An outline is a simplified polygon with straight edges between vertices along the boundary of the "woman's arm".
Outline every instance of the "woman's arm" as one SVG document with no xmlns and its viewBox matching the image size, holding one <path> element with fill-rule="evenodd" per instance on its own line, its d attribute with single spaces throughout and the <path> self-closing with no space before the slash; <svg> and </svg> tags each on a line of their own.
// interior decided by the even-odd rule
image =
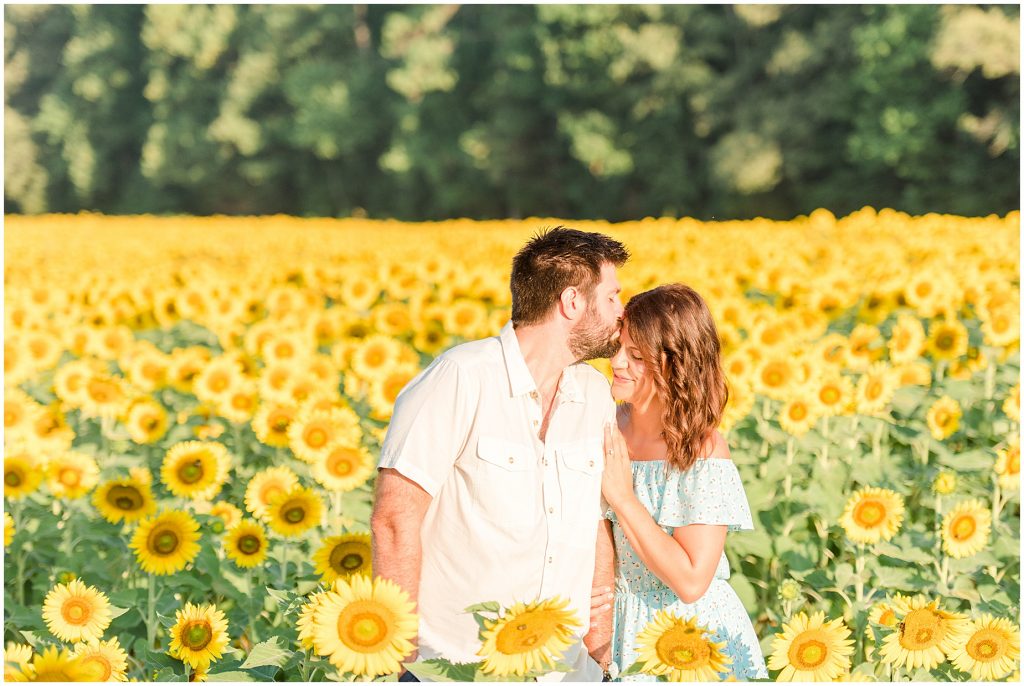
<svg viewBox="0 0 1024 686">
<path fill-rule="evenodd" d="M 672 535 L 665 533 L 638 499 L 632 489 L 632 478 L 627 449 L 620 433 L 607 426 L 605 435 L 606 457 L 602 488 L 606 499 L 614 510 L 625 535 L 643 563 L 685 602 L 690 603 L 700 598 L 710 585 L 723 550 L 727 529 L 725 525 L 694 524 L 676 528 Z"/>
</svg>

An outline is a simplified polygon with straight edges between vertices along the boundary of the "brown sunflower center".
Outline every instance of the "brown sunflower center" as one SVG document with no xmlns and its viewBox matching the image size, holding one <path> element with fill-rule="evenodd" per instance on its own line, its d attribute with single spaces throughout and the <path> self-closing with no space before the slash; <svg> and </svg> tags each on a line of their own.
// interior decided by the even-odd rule
<svg viewBox="0 0 1024 686">
<path fill-rule="evenodd" d="M 368 556 L 369 550 L 362 550 L 366 546 L 358 545 L 349 542 L 337 545 L 331 552 L 329 560 L 331 567 L 340 574 L 344 575 L 348 575 L 362 568 Z"/>
<path fill-rule="evenodd" d="M 109 660 L 103 656 L 98 654 L 83 657 L 81 664 L 85 675 L 92 681 L 99 682 L 105 682 L 110 678 L 113 672 L 113 667 Z"/>
<path fill-rule="evenodd" d="M 121 510 L 128 511 L 133 511 L 142 508 L 144 504 L 144 499 L 142 495 L 136 488 L 129 486 L 113 486 L 107 494 L 106 499 L 108 503 Z"/>
<path fill-rule="evenodd" d="M 238 549 L 242 552 L 248 555 L 254 554 L 260 550 L 261 546 L 260 540 L 257 536 L 251 535 L 243 535 L 238 542 Z"/>
<path fill-rule="evenodd" d="M 194 484 L 198 482 L 203 478 L 204 472 L 202 461 L 199 458 L 185 463 L 180 466 L 177 472 L 177 476 L 183 483 L 190 484 Z"/>
<path fill-rule="evenodd" d="M 798 421 L 802 420 L 807 417 L 808 413 L 807 407 L 802 404 L 794 404 L 790 409 L 789 414 L 791 420 Z"/>
<path fill-rule="evenodd" d="M 305 508 L 298 504 L 287 507 L 283 512 L 283 519 L 292 524 L 297 524 L 302 522 L 305 518 L 307 513 Z"/>
<path fill-rule="evenodd" d="M 558 618 L 550 613 L 540 610 L 536 610 L 525 613 L 518 618 L 505 624 L 499 632 L 496 638 L 496 646 L 499 652 L 506 654 L 516 654 L 531 651 L 539 645 L 544 645 L 558 628 Z"/>
<path fill-rule="evenodd" d="M 344 450 L 342 451 L 336 451 L 330 455 L 327 464 L 328 471 L 333 475 L 339 477 L 349 476 L 354 469 L 354 455 L 350 451 Z"/>
<path fill-rule="evenodd" d="M 212 641 L 213 637 L 212 627 L 205 621 L 191 622 L 182 632 L 181 639 L 182 644 L 191 650 L 197 651 L 205 648 Z"/>
<path fill-rule="evenodd" d="M 167 530 L 158 530 L 150 534 L 149 543 L 149 549 L 159 555 L 165 556 L 173 553 L 179 547 L 179 538 L 175 532 Z"/>
<path fill-rule="evenodd" d="M 13 470 L 5 471 L 4 480 L 5 485 L 14 488 L 19 487 L 24 481 L 24 477 L 22 473 L 12 469 Z"/>
</svg>

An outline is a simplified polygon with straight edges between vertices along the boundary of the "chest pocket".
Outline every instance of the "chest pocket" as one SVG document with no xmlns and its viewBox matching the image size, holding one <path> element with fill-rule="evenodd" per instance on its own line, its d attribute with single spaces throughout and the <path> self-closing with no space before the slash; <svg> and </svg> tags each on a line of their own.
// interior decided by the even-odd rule
<svg viewBox="0 0 1024 686">
<path fill-rule="evenodd" d="M 600 518 L 600 486 L 603 467 L 602 441 L 578 441 L 563 445 L 557 451 L 559 466 L 563 513 L 568 519 L 595 520 Z"/>
<path fill-rule="evenodd" d="M 501 438 L 480 436 L 477 445 L 475 467 L 473 472 L 474 490 L 474 503 L 478 514 L 493 522 L 514 525 L 523 522 L 533 522 L 540 486 L 538 482 L 537 458 L 531 447 Z"/>
</svg>

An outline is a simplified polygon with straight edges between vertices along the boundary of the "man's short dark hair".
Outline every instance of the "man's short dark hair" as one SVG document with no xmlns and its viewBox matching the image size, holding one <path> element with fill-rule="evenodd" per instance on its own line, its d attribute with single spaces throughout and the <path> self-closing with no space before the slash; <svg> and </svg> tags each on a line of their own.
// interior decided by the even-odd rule
<svg viewBox="0 0 1024 686">
<path fill-rule="evenodd" d="M 629 253 L 623 244 L 601 233 L 582 231 L 561 226 L 539 232 L 513 258 L 510 283 L 512 302 L 511 320 L 515 326 L 537 324 L 547 316 L 565 288 L 576 287 L 590 300 L 600 279 L 601 268 L 606 262 L 621 267 L 629 258 Z"/>
</svg>

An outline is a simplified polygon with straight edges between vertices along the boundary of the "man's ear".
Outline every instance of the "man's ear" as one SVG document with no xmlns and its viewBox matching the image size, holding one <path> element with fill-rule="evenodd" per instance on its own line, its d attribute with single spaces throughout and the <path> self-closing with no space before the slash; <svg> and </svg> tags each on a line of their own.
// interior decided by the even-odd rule
<svg viewBox="0 0 1024 686">
<path fill-rule="evenodd" d="M 559 300 L 559 306 L 562 316 L 571 321 L 578 319 L 585 312 L 585 304 L 583 295 L 576 287 L 568 287 L 561 292 Z"/>
</svg>

